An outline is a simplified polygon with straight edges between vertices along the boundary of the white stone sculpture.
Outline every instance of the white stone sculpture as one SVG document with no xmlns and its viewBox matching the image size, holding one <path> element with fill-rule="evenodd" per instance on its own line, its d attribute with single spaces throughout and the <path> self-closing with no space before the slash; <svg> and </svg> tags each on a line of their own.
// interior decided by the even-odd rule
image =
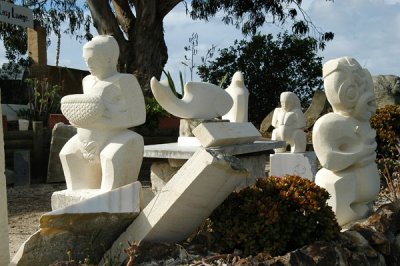
<svg viewBox="0 0 400 266">
<path fill-rule="evenodd" d="M 227 92 L 218 86 L 204 82 L 188 82 L 184 88 L 184 95 L 182 99 L 178 99 L 173 93 L 168 84 L 167 79 L 160 82 L 154 77 L 151 80 L 151 89 L 156 100 L 163 108 L 171 114 L 177 117 L 191 119 L 212 119 L 226 114 L 231 108 L 233 104 L 233 100 Z"/>
<path fill-rule="evenodd" d="M 304 115 L 301 109 L 300 101 L 296 94 L 292 92 L 283 92 L 280 96 L 281 107 L 275 109 L 272 120 L 272 126 L 275 128 L 272 133 L 272 140 L 282 140 L 289 144 L 291 148 L 291 153 L 296 153 L 305 152 L 307 143 L 306 136 L 304 129 L 306 125 Z M 286 147 L 278 149 L 275 149 L 275 152 L 286 152 Z"/>
<path fill-rule="evenodd" d="M 227 120 L 231 122 L 248 122 L 248 106 L 249 92 L 245 86 L 243 74 L 238 70 L 233 76 L 230 86 L 225 90 L 231 97 L 233 100 L 233 105 L 229 112 L 222 117 L 222 119 Z"/>
<path fill-rule="evenodd" d="M 83 94 L 69 95 L 62 98 L 61 105 L 62 112 L 77 129 L 77 134 L 69 140 L 60 152 L 60 156 L 68 190 L 89 189 L 99 189 L 107 191 L 136 181 L 142 161 L 144 144 L 142 136 L 127 129 L 144 123 L 146 118 L 144 98 L 139 83 L 133 75 L 118 73 L 116 67 L 119 54 L 119 48 L 115 39 L 110 36 L 97 36 L 83 46 L 83 57 L 91 74 L 83 78 Z"/>
<path fill-rule="evenodd" d="M 375 150 L 377 145 L 375 139 L 376 134 L 369 124 L 369 118 L 376 112 L 376 105 L 371 76 L 367 69 L 363 69 L 354 58 L 344 57 L 328 61 L 323 67 L 324 84 L 326 96 L 333 109 L 333 113 L 329 113 L 318 119 L 313 128 L 313 145 L 317 156 L 323 168 L 317 173 L 315 181 L 317 185 L 327 189 L 331 196 L 328 203 L 333 209 L 340 225 L 365 217 L 370 209 L 369 203 L 374 200 L 379 191 L 380 181 L 378 170 L 375 161 L 376 154 Z"/>
<path fill-rule="evenodd" d="M 6 181 L 6 177 L 4 173 L 5 169 L 5 161 L 4 144 L 3 131 L 1 128 L 0 133 L 0 240 L 1 238 L 0 245 L 0 265 L 8 265 L 10 259 L 9 254 L 9 238 L 8 221 L 7 198 Z M 2 115 L 2 111 L 0 108 L 0 116 Z"/>
</svg>

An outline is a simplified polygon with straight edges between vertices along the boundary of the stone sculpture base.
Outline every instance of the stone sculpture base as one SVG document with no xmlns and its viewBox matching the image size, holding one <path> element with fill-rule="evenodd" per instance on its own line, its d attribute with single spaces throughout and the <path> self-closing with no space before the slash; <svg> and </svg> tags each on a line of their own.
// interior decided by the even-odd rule
<svg viewBox="0 0 400 266">
<path fill-rule="evenodd" d="M 317 171 L 317 161 L 316 156 L 314 152 L 307 152 L 303 153 L 278 153 L 270 155 L 270 176 L 298 175 L 298 176 L 314 181 L 315 176 Z"/>
<path fill-rule="evenodd" d="M 80 202 L 98 195 L 103 193 L 105 192 L 98 189 L 86 189 L 84 190 L 73 190 L 75 191 L 67 190 L 63 190 L 54 192 L 51 197 L 51 206 L 53 211 L 56 210 L 61 209 L 66 207 Z"/>
</svg>

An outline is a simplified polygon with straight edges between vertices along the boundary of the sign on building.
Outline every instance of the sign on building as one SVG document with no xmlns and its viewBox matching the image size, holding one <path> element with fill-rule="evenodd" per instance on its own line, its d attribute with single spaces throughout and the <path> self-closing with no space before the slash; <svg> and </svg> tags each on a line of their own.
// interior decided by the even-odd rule
<svg viewBox="0 0 400 266">
<path fill-rule="evenodd" d="M 26 28 L 33 28 L 33 11 L 28 8 L 21 6 L 15 5 L 11 3 L 2 1 L 0 1 L 0 22 L 3 22 L 12 24 L 20 26 Z"/>
</svg>

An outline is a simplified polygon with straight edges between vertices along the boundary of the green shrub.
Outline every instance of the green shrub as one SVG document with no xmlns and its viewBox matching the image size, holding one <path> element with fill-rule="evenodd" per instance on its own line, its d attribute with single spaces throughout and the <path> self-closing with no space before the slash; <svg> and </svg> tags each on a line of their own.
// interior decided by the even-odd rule
<svg viewBox="0 0 400 266">
<path fill-rule="evenodd" d="M 400 136 L 400 105 L 386 105 L 385 107 L 377 109 L 377 111 L 375 115 L 371 117 L 370 121 L 371 125 L 376 131 L 376 140 L 378 145 L 377 150 L 377 159 L 386 158 L 391 158 L 395 159 L 398 158 L 398 152 L 396 148 L 396 145 Z"/>
<path fill-rule="evenodd" d="M 283 177 L 272 177 L 257 180 L 256 184 L 240 191 L 232 193 L 210 216 L 210 230 L 216 238 L 216 248 L 221 252 L 232 252 L 235 248 L 243 251 L 245 255 L 254 255 L 260 252 L 267 252 L 274 256 L 282 254 L 318 240 L 324 240 L 328 241 L 336 238 L 340 230 L 333 212 L 326 202 L 329 197 L 329 193 L 312 182 L 297 176 L 287 176 Z"/>
<path fill-rule="evenodd" d="M 377 157 L 376 161 L 381 175 L 386 175 L 386 178 L 397 178 L 400 172 L 399 150 L 400 140 L 400 105 L 389 105 L 378 109 L 376 113 L 370 120 L 371 126 L 376 130 L 377 152 Z"/>
</svg>

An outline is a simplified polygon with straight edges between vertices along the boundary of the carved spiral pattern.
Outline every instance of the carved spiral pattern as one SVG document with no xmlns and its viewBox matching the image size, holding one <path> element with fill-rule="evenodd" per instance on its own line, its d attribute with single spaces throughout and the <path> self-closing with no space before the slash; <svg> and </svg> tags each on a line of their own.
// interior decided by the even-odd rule
<svg viewBox="0 0 400 266">
<path fill-rule="evenodd" d="M 75 125 L 84 127 L 96 121 L 103 114 L 104 110 L 104 105 L 101 98 L 99 96 L 95 96 L 80 94 L 74 95 L 69 95 L 62 98 L 61 103 L 61 111 L 70 122 Z"/>
</svg>

